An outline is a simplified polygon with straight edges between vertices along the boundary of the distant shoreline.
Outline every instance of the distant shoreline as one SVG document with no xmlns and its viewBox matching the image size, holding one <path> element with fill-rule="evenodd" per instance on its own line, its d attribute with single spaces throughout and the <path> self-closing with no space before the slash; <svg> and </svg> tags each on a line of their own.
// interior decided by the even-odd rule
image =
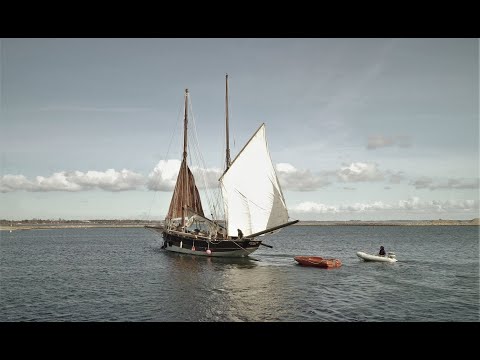
<svg viewBox="0 0 480 360">
<path fill-rule="evenodd" d="M 141 228 L 145 225 L 133 224 L 121 224 L 113 225 L 115 224 L 104 225 L 100 224 L 86 225 L 60 225 L 56 224 L 54 225 L 26 225 L 4 226 L 0 226 L 0 231 L 5 231 L 30 230 L 63 229 L 82 228 L 86 229 L 91 228 Z"/>
<path fill-rule="evenodd" d="M 60 229 L 81 228 L 85 229 L 92 228 L 141 228 L 147 225 L 158 225 L 162 221 L 120 220 L 109 220 L 97 221 L 93 220 L 87 221 L 78 221 L 74 220 L 62 222 L 37 221 L 37 224 L 34 220 L 30 221 L 13 222 L 2 220 L 0 227 L 0 231 L 34 230 L 45 229 Z M 292 226 L 480 226 L 480 218 L 476 218 L 471 220 L 445 220 L 441 219 L 435 220 L 397 220 L 375 221 L 358 221 L 354 220 L 348 221 L 301 221 Z"/>
<path fill-rule="evenodd" d="M 435 220 L 395 220 L 373 221 L 358 221 L 354 220 L 346 221 L 301 221 L 295 225 L 300 226 L 480 226 L 480 218 L 476 218 L 471 220 L 445 220 L 441 219 Z"/>
</svg>

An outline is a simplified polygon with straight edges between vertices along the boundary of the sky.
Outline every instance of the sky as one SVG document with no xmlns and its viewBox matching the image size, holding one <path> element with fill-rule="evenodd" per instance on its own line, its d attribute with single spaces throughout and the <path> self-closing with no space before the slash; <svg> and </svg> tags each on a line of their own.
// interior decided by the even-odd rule
<svg viewBox="0 0 480 360">
<path fill-rule="evenodd" d="M 261 124 L 265 123 L 270 154 L 276 169 L 291 218 L 303 220 L 376 220 L 471 219 L 479 217 L 479 40 L 472 38 L 331 38 L 77 38 L 23 39 L 7 38 L 0 41 L 0 219 L 163 219 L 168 209 L 182 151 L 179 138 L 185 88 L 189 89 L 193 119 L 205 166 L 214 179 L 224 163 L 225 73 L 229 75 L 230 146 L 233 159 Z"/>
</svg>

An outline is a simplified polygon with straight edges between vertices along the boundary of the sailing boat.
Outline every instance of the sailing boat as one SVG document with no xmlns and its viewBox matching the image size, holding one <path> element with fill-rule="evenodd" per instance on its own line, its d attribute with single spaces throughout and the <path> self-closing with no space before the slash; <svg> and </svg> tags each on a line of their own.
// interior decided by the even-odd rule
<svg viewBox="0 0 480 360">
<path fill-rule="evenodd" d="M 228 106 L 228 73 L 226 79 L 226 146 L 225 169 L 218 181 L 220 187 L 224 213 L 224 219 L 211 219 L 205 216 L 201 200 L 194 176 L 187 162 L 188 136 L 188 107 L 189 91 L 185 89 L 185 106 L 183 130 L 183 156 L 168 212 L 162 226 L 145 226 L 150 229 L 162 233 L 164 241 L 162 248 L 168 251 L 204 256 L 245 257 L 257 250 L 260 245 L 271 247 L 262 243 L 262 236 L 298 222 L 298 220 L 290 221 L 284 197 L 269 153 L 266 135 L 266 128 L 263 122 L 232 162 L 230 158 Z"/>
</svg>

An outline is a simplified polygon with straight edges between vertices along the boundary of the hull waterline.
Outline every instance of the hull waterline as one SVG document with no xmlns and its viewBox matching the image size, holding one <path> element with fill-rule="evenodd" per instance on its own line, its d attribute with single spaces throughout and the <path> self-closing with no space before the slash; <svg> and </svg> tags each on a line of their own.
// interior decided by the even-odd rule
<svg viewBox="0 0 480 360">
<path fill-rule="evenodd" d="M 150 229 L 158 233 L 162 233 L 163 241 L 162 248 L 167 251 L 200 256 L 219 257 L 238 257 L 236 258 L 246 257 L 258 249 L 261 243 L 261 241 L 253 239 L 241 239 L 217 240 L 191 234 L 165 230 L 161 228 L 154 228 L 150 227 Z"/>
<path fill-rule="evenodd" d="M 186 248 L 175 246 L 176 245 L 168 246 L 164 249 L 167 251 L 175 252 L 179 253 L 188 254 L 199 256 L 218 257 L 233 257 L 237 258 L 246 257 L 253 252 L 258 249 L 258 247 L 254 248 L 248 248 L 244 250 L 243 249 L 227 251 L 220 251 L 222 252 L 213 251 L 209 254 L 205 251 L 193 250 Z"/>
</svg>

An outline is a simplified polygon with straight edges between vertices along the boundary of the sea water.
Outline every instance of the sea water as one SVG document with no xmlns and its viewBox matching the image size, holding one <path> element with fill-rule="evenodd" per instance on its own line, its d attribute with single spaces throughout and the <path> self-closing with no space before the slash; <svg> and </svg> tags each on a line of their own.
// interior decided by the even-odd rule
<svg viewBox="0 0 480 360">
<path fill-rule="evenodd" d="M 0 232 L 0 322 L 70 321 L 201 322 L 241 321 L 246 322 L 444 322 L 479 322 L 479 227 L 471 226 L 290 226 L 277 233 L 263 237 L 264 242 L 274 248 L 261 247 L 247 259 L 210 258 L 166 252 L 161 249 L 161 236 L 142 228 L 100 228 L 33 230 Z M 292 258 L 297 255 L 311 255 L 340 259 L 343 264 L 339 269 L 325 269 L 299 266 Z M 356 256 L 357 250 L 375 254 L 381 245 L 397 254 L 398 263 L 364 262 Z"/>
</svg>

